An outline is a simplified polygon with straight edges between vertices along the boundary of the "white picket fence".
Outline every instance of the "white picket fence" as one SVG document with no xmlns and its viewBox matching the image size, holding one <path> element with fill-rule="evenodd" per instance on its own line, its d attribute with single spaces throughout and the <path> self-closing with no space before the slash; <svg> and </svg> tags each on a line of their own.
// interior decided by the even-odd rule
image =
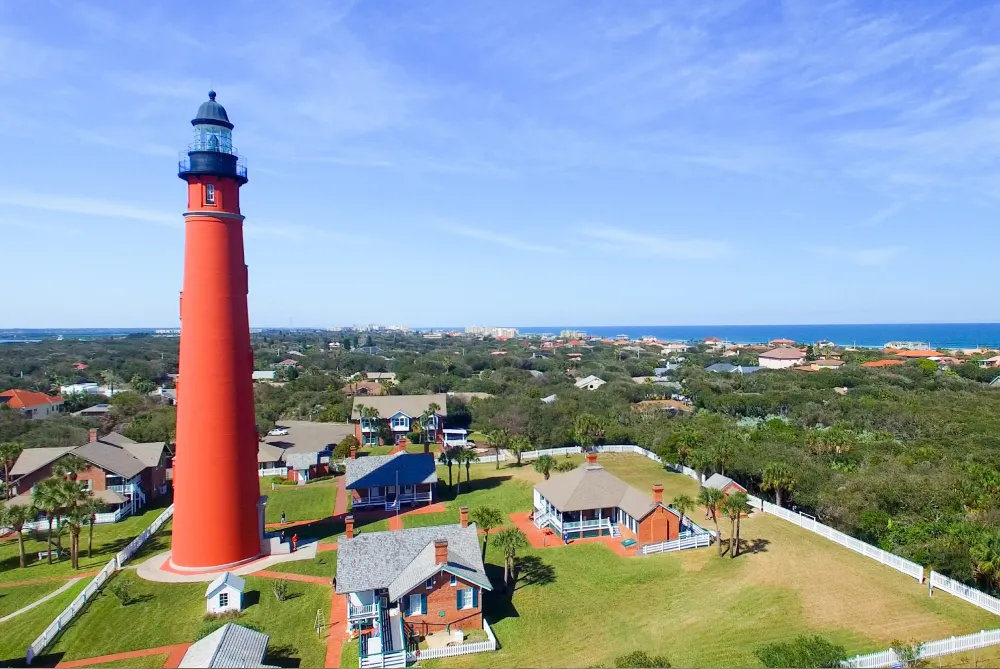
<svg viewBox="0 0 1000 669">
<path fill-rule="evenodd" d="M 543 455 L 555 456 L 562 455 L 580 454 L 584 451 L 581 447 L 577 446 L 575 447 L 565 447 L 546 449 L 542 449 L 531 451 L 525 451 L 521 453 L 522 460 L 536 459 Z"/>
<path fill-rule="evenodd" d="M 483 628 L 489 640 L 453 646 L 448 646 L 440 648 L 407 652 L 407 662 L 411 663 L 438 658 L 471 654 L 484 652 L 495 651 L 497 647 L 497 640 L 487 621 L 483 619 Z"/>
<path fill-rule="evenodd" d="M 936 587 L 955 596 L 965 600 L 993 614 L 1000 615 L 1000 599 L 989 595 L 932 570 L 930 577 L 930 585 L 932 589 Z"/>
<path fill-rule="evenodd" d="M 655 544 L 648 544 L 643 546 L 640 551 L 641 554 L 646 555 L 657 553 L 689 549 L 705 547 L 710 546 L 712 542 L 712 535 L 708 533 L 703 533 L 688 537 L 668 541 Z"/>
<path fill-rule="evenodd" d="M 749 502 L 752 506 L 772 515 L 793 523 L 804 529 L 808 530 L 848 548 L 857 553 L 891 567 L 914 578 L 920 582 L 924 582 L 924 570 L 923 566 L 873 546 L 823 524 L 810 517 L 773 504 L 752 495 L 748 495 Z"/>
<path fill-rule="evenodd" d="M 30 664 L 34 658 L 44 651 L 85 607 L 110 577 L 123 566 L 126 561 L 135 554 L 144 542 L 172 516 L 174 506 L 171 505 L 145 530 L 111 560 L 105 566 L 73 601 L 41 634 L 26 650 L 26 663 Z"/>
<path fill-rule="evenodd" d="M 1000 644 L 1000 629 L 986 630 L 966 635 L 924 643 L 919 654 L 919 659 L 927 659 L 965 652 Z M 872 669 L 882 667 L 901 666 L 902 662 L 891 648 L 878 652 L 859 655 L 842 662 L 841 666 L 860 669 Z"/>
</svg>

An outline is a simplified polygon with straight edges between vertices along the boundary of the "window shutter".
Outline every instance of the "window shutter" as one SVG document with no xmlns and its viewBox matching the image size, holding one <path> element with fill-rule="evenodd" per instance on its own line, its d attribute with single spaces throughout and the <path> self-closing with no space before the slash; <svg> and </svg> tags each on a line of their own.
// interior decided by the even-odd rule
<svg viewBox="0 0 1000 669">
<path fill-rule="evenodd" d="M 464 590 L 460 589 L 456 591 L 456 610 L 460 610 L 462 607 L 462 594 Z"/>
<path fill-rule="evenodd" d="M 473 609 L 478 608 L 478 588 L 472 588 L 472 605 Z"/>
<path fill-rule="evenodd" d="M 421 595 L 421 614 L 426 615 L 427 611 L 427 596 L 425 595 Z"/>
</svg>

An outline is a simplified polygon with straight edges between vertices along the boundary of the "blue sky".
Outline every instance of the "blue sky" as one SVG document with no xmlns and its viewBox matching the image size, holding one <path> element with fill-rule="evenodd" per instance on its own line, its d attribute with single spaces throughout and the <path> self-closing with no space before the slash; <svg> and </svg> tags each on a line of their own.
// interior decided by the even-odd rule
<svg viewBox="0 0 1000 669">
<path fill-rule="evenodd" d="M 176 153 L 190 141 L 190 119 L 212 86 L 235 124 L 234 143 L 248 158 L 250 181 L 242 192 L 253 326 L 327 326 L 372 323 L 412 325 L 706 324 L 996 321 L 1000 297 L 993 287 L 1000 159 L 1000 7 L 985 3 L 889 2 L 418 2 L 106 2 L 16 0 L 0 4 L 0 250 L 9 283 L 0 310 L 0 327 L 175 326 L 182 273 L 184 185 L 176 176 Z"/>
</svg>

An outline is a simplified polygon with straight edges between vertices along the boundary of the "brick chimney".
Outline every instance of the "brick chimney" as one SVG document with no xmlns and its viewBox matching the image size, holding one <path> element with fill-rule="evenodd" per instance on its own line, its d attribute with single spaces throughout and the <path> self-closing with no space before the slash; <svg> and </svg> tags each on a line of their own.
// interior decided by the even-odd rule
<svg viewBox="0 0 1000 669">
<path fill-rule="evenodd" d="M 448 540 L 440 539 L 434 541 L 435 555 L 435 564 L 446 564 L 448 561 Z"/>
<path fill-rule="evenodd" d="M 354 460 L 356 457 L 357 451 L 356 447 L 352 446 L 350 449 L 350 459 Z"/>
<path fill-rule="evenodd" d="M 460 527 L 464 528 L 468 527 L 469 514 L 469 510 L 467 506 L 461 506 L 460 509 Z"/>
<path fill-rule="evenodd" d="M 652 486 L 652 494 L 654 503 L 662 503 L 663 499 L 663 485 L 658 483 L 657 483 Z"/>
<path fill-rule="evenodd" d="M 591 465 L 596 464 L 597 460 L 597 452 L 588 452 L 586 456 L 587 463 Z"/>
<path fill-rule="evenodd" d="M 352 539 L 354 532 L 354 520 L 353 515 L 347 515 L 345 518 L 345 522 L 346 530 L 345 535 L 347 539 Z"/>
<path fill-rule="evenodd" d="M 95 428 L 90 428 L 88 431 L 89 442 L 96 442 L 98 439 L 98 430 Z"/>
</svg>

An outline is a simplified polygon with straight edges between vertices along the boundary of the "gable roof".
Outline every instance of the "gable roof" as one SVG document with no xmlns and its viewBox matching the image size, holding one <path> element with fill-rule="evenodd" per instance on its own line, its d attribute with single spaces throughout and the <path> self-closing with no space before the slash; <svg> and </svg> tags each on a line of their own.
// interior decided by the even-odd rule
<svg viewBox="0 0 1000 669">
<path fill-rule="evenodd" d="M 805 353 L 804 353 L 798 349 L 785 347 L 779 347 L 760 353 L 758 357 L 762 358 L 773 359 L 786 360 L 801 359 L 805 357 Z"/>
<path fill-rule="evenodd" d="M 871 368 L 875 368 L 893 366 L 906 364 L 903 360 L 891 359 L 885 359 L 881 360 L 869 361 L 861 363 L 861 367 Z"/>
<path fill-rule="evenodd" d="M 366 372 L 367 379 L 375 381 L 382 380 L 386 380 L 395 381 L 397 377 L 395 372 Z"/>
<path fill-rule="evenodd" d="M 144 463 L 123 448 L 115 446 L 99 441 L 94 441 L 72 450 L 74 454 L 101 468 L 127 478 L 131 478 L 137 475 L 147 467 Z"/>
<path fill-rule="evenodd" d="M 146 467 L 155 467 L 159 465 L 166 446 L 165 442 L 134 443 L 130 439 L 130 443 L 124 443 L 121 447 L 142 463 Z"/>
<path fill-rule="evenodd" d="M 138 443 L 133 440 L 117 432 L 111 432 L 99 438 L 99 441 L 116 446 L 122 446 L 125 444 L 133 444 Z"/>
<path fill-rule="evenodd" d="M 407 485 L 437 482 L 436 464 L 433 453 L 411 453 L 402 452 L 390 455 L 361 457 L 345 461 L 346 489 L 365 488 L 376 486 L 396 485 L 397 479 L 400 485 Z"/>
<path fill-rule="evenodd" d="M 59 404 L 64 402 L 63 398 L 50 396 L 44 393 L 34 391 L 17 389 L 12 389 L 0 393 L 0 404 L 6 403 L 10 408 L 23 409 L 51 404 Z"/>
<path fill-rule="evenodd" d="M 588 462 L 567 473 L 556 475 L 535 485 L 535 490 L 544 497 L 561 512 L 588 510 L 598 508 L 619 507 L 638 521 L 658 506 L 651 497 L 632 487 L 603 468 L 600 464 Z"/>
<path fill-rule="evenodd" d="M 541 398 L 542 403 L 550 404 L 556 401 L 557 399 L 557 394 L 553 394 L 548 396 Z"/>
<path fill-rule="evenodd" d="M 281 420 L 277 425 L 288 430 L 288 435 L 265 436 L 263 441 L 267 444 L 281 448 L 288 454 L 299 453 L 318 453 L 333 447 L 347 436 L 354 434 L 354 425 L 345 423 Z"/>
<path fill-rule="evenodd" d="M 54 461 L 63 455 L 73 450 L 73 447 L 43 447 L 41 448 L 26 448 L 21 452 L 10 471 L 11 477 L 20 477 L 31 473 Z"/>
<path fill-rule="evenodd" d="M 573 384 L 578 388 L 583 388 L 593 383 L 600 382 L 601 386 L 607 382 L 594 375 L 589 375 L 577 381 Z"/>
<path fill-rule="evenodd" d="M 704 482 L 703 487 L 712 488 L 722 490 L 731 484 L 738 486 L 741 490 L 746 491 L 744 487 L 729 477 L 723 475 L 718 473 L 715 473 Z"/>
<path fill-rule="evenodd" d="M 244 579 L 230 572 L 226 572 L 219 576 L 208 585 L 205 596 L 207 598 L 211 597 L 226 587 L 231 587 L 243 593 L 246 584 Z"/>
<path fill-rule="evenodd" d="M 492 590 L 482 559 L 476 526 L 473 522 L 466 529 L 456 524 L 359 534 L 351 539 L 341 539 L 337 553 L 337 574 L 336 591 L 341 594 L 365 590 L 388 588 L 390 601 L 395 601 L 442 569 L 487 590 Z M 448 544 L 448 559 L 445 565 L 436 565 L 434 545 L 435 540 L 446 540 Z"/>
<path fill-rule="evenodd" d="M 281 461 L 284 453 L 284 449 L 278 446 L 261 442 L 258 445 L 258 455 L 257 457 L 258 463 L 269 462 L 276 462 Z"/>
<path fill-rule="evenodd" d="M 736 371 L 737 367 L 730 363 L 723 363 L 715 363 L 706 367 L 705 366 L 705 371 L 716 373 L 731 373 Z"/>
<path fill-rule="evenodd" d="M 178 666 L 185 669 L 202 668 L 209 668 L 266 667 L 263 662 L 270 636 L 234 623 L 227 623 L 218 629 L 189 647 Z"/>
<path fill-rule="evenodd" d="M 360 420 L 359 405 L 376 409 L 382 418 L 386 418 L 400 412 L 412 417 L 419 417 L 432 403 L 436 403 L 440 408 L 437 413 L 442 416 L 447 416 L 447 396 L 443 393 L 424 395 L 391 395 L 360 397 L 355 397 L 352 409 L 351 420 Z"/>
</svg>

